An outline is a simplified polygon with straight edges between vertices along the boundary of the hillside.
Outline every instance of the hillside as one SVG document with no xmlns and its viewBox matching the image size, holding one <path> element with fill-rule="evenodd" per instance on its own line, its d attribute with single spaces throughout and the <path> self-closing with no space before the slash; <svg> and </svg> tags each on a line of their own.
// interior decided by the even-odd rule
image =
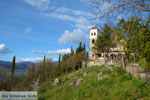
<svg viewBox="0 0 150 100">
<path fill-rule="evenodd" d="M 53 82 L 50 81 L 45 83 L 40 86 L 38 90 L 39 94 L 39 100 L 149 100 L 150 96 L 150 84 L 146 83 L 148 82 L 140 81 L 134 78 L 128 73 L 121 69 L 121 67 L 107 66 L 95 66 L 93 67 L 87 68 L 83 68 L 78 71 L 59 77 L 57 81 Z"/>
</svg>

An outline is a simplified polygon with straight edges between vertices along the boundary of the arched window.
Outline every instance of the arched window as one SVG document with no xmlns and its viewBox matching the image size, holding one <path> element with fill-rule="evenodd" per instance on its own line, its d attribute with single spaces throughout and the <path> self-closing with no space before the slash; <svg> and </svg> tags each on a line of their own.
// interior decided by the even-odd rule
<svg viewBox="0 0 150 100">
<path fill-rule="evenodd" d="M 93 36 L 93 33 L 90 34 Z"/>
<path fill-rule="evenodd" d="M 94 33 L 94 37 L 96 34 L 97 33 Z"/>
<path fill-rule="evenodd" d="M 95 42 L 94 38 L 93 40 L 92 38 L 92 44 L 96 43 Z"/>
</svg>

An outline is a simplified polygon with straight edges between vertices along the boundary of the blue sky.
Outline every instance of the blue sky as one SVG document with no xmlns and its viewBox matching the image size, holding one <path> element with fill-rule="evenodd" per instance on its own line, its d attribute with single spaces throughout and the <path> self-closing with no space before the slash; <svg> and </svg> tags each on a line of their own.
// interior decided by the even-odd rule
<svg viewBox="0 0 150 100">
<path fill-rule="evenodd" d="M 9 60 L 11 61 L 13 56 L 16 56 L 17 61 L 35 61 L 43 59 L 43 55 L 46 55 L 48 59 L 49 58 L 54 58 L 54 60 L 58 59 L 58 54 L 61 53 L 66 53 L 71 51 L 69 49 L 72 45 L 73 49 L 77 48 L 79 42 L 81 41 L 86 43 L 87 49 L 88 47 L 89 30 L 93 25 L 93 24 L 90 19 L 91 19 L 92 14 L 90 13 L 90 9 L 88 4 L 88 0 L 0 0 L 0 60 Z"/>
</svg>

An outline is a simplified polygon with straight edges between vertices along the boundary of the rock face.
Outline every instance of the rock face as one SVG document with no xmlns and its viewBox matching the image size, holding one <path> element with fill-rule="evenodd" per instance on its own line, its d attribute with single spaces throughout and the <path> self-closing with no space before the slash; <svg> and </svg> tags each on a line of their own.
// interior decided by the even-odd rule
<svg viewBox="0 0 150 100">
<path fill-rule="evenodd" d="M 111 67 L 108 66 L 103 69 L 97 74 L 98 80 L 103 80 L 101 79 L 109 78 L 109 76 L 107 75 L 103 75 L 104 73 L 104 71 L 113 71 L 115 70 Z"/>
<path fill-rule="evenodd" d="M 74 87 L 74 82 L 72 82 L 68 85 L 72 88 Z"/>
<path fill-rule="evenodd" d="M 83 82 L 85 81 L 83 80 L 85 79 L 81 78 L 77 80 L 76 86 L 78 86 Z"/>
<path fill-rule="evenodd" d="M 103 73 L 103 71 L 100 71 L 97 76 L 99 78 Z"/>
<path fill-rule="evenodd" d="M 53 85 L 55 85 L 59 83 L 59 79 L 57 78 L 56 78 L 53 83 Z"/>
<path fill-rule="evenodd" d="M 145 72 L 144 68 L 136 67 L 136 72 L 139 73 L 144 73 Z"/>
<path fill-rule="evenodd" d="M 110 75 L 106 75 L 98 77 L 98 80 L 102 80 L 110 77 L 108 76 Z"/>
<path fill-rule="evenodd" d="M 86 76 L 87 75 L 86 71 L 83 75 L 84 76 Z"/>
<path fill-rule="evenodd" d="M 132 67 L 126 66 L 126 71 L 129 73 L 133 74 Z"/>
<path fill-rule="evenodd" d="M 113 71 L 115 70 L 111 67 L 106 67 L 105 69 L 108 71 Z"/>
<path fill-rule="evenodd" d="M 139 75 L 140 79 L 144 80 L 145 78 L 146 80 L 146 74 L 144 73 L 140 73 Z"/>
<path fill-rule="evenodd" d="M 33 84 L 31 86 L 32 89 L 36 91 L 37 89 L 38 91 L 39 85 L 39 79 L 37 80 L 33 80 Z"/>
</svg>

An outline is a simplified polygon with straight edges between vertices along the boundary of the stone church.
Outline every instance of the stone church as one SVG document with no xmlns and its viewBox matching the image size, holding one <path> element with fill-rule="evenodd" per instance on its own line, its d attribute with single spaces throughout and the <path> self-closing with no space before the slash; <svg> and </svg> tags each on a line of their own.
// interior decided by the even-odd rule
<svg viewBox="0 0 150 100">
<path fill-rule="evenodd" d="M 115 46 L 112 48 L 110 48 L 110 51 L 108 55 L 106 54 L 108 53 L 103 53 L 100 51 L 96 51 L 98 50 L 94 49 L 94 45 L 97 39 L 98 35 L 100 35 L 100 30 L 96 27 L 92 27 L 90 30 L 90 38 L 89 53 L 89 60 L 83 61 L 82 62 L 82 67 L 87 67 L 92 66 L 101 65 L 105 64 L 104 56 L 110 59 L 108 60 L 111 61 L 107 63 L 112 64 L 114 60 L 120 59 L 123 54 L 124 56 L 125 52 L 123 51 L 123 47 L 119 45 L 120 44 L 116 42 L 118 41 L 115 41 L 116 36 L 115 34 L 113 35 Z"/>
<path fill-rule="evenodd" d="M 106 55 L 105 56 L 111 57 L 114 58 L 118 56 L 119 55 L 124 54 L 123 47 L 119 45 L 120 44 L 115 41 L 115 36 L 116 38 L 115 34 L 113 35 L 115 46 L 116 47 L 110 48 L 110 52 L 108 56 L 106 53 L 104 53 L 100 52 L 102 51 L 96 51 L 98 50 L 94 49 L 94 44 L 96 41 L 98 35 L 100 35 L 100 30 L 96 27 L 92 27 L 90 30 L 90 40 L 89 55 L 89 59 L 91 60 L 100 59 L 98 58 L 103 58 L 104 57 L 104 54 Z"/>
</svg>

